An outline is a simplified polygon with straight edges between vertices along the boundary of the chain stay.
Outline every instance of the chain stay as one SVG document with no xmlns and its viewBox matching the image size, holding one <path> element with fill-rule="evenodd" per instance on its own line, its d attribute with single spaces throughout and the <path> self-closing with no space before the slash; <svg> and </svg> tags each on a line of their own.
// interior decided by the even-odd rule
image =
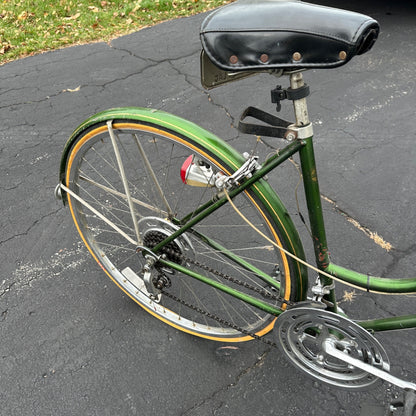
<svg viewBox="0 0 416 416">
<path fill-rule="evenodd" d="M 292 305 L 293 303 L 288 301 L 284 299 L 280 296 L 274 295 L 266 290 L 254 286 L 228 275 L 211 268 L 197 261 L 192 259 L 184 258 L 184 261 L 193 264 L 198 267 L 213 274 L 238 285 L 250 290 L 254 291 L 262 296 L 271 300 L 275 300 L 288 305 Z"/>
<path fill-rule="evenodd" d="M 290 306 L 296 303 L 288 301 L 279 296 L 271 293 L 264 289 L 261 289 L 221 272 L 193 259 L 187 258 L 183 255 L 179 255 L 174 253 L 170 253 L 170 249 L 165 248 L 164 252 L 168 255 L 176 255 L 177 260 L 194 265 L 223 279 L 253 291 L 270 300 L 275 300 Z M 236 330 L 242 334 L 247 335 L 268 345 L 273 347 L 277 347 L 277 344 L 271 341 L 259 336 L 256 334 L 246 330 L 218 316 L 190 303 L 168 292 L 162 288 L 159 288 L 162 294 L 183 305 L 199 313 L 224 325 Z"/>
</svg>

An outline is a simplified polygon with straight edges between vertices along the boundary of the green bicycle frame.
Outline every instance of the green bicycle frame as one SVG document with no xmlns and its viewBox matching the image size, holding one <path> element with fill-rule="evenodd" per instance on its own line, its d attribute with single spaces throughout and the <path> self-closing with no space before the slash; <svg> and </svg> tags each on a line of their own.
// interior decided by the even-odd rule
<svg viewBox="0 0 416 416">
<path fill-rule="evenodd" d="M 331 287 L 332 281 L 329 275 L 345 283 L 367 291 L 388 294 L 403 294 L 416 292 L 416 279 L 393 279 L 370 276 L 336 265 L 330 261 L 322 209 L 318 178 L 313 146 L 313 136 L 306 138 L 298 139 L 272 157 L 248 180 L 230 192 L 230 197 L 233 197 L 247 188 L 278 166 L 298 151 L 300 159 L 303 181 L 317 268 L 326 274 L 320 276 L 322 285 Z M 381 331 L 411 328 L 416 327 L 416 314 L 396 317 L 363 321 L 358 323 L 367 330 L 376 331 Z M 156 252 L 165 244 L 172 240 L 227 202 L 224 196 L 219 201 L 210 203 L 200 208 L 194 217 L 179 230 L 157 246 L 154 250 Z M 233 289 L 227 287 L 222 290 L 232 295 L 275 315 L 282 313 L 281 309 L 271 307 L 267 303 L 259 301 Z M 306 106 L 306 99 L 302 99 L 300 103 L 294 103 L 297 126 L 304 126 L 309 123 Z M 302 74 L 296 74 L 296 78 L 291 76 L 292 88 L 303 86 Z M 324 297 L 333 305 L 331 310 L 336 311 L 336 304 L 335 293 L 333 289 Z M 208 284 L 215 285 L 214 281 L 193 272 L 192 277 L 197 278 Z M 180 266 L 163 261 L 168 266 L 179 270 Z M 189 271 L 181 267 L 181 272 L 191 275 Z M 260 276 L 263 280 L 268 281 L 267 276 Z"/>
<path fill-rule="evenodd" d="M 319 269 L 329 274 L 345 283 L 367 291 L 388 294 L 401 294 L 412 293 L 416 291 L 416 279 L 393 279 L 370 276 L 336 265 L 330 261 L 321 204 L 321 200 L 314 156 L 313 151 L 313 141 L 312 137 L 304 141 L 307 143 L 299 152 L 300 156 L 308 212 L 315 252 L 316 263 Z M 376 331 L 383 331 L 416 327 L 416 315 L 407 315 L 407 316 L 373 320 L 358 322 L 366 329 Z M 328 278 L 324 277 L 324 284 L 331 284 Z M 334 301 L 333 295 L 330 301 Z"/>
<path fill-rule="evenodd" d="M 317 267 L 322 286 L 333 287 L 333 278 L 342 282 L 367 291 L 389 294 L 416 293 L 416 279 L 394 279 L 375 277 L 353 271 L 331 263 L 328 250 L 313 144 L 313 135 L 307 112 L 306 98 L 294 101 L 296 121 L 294 129 L 302 133 L 288 145 L 270 158 L 250 177 L 229 192 L 231 199 L 248 189 L 255 189 L 266 175 L 295 154 L 299 154 L 308 213 Z M 248 262 L 207 237 L 195 231 L 193 227 L 216 210 L 228 203 L 228 199 L 220 192 L 217 199 L 209 201 L 181 219 L 171 219 L 180 228 L 152 249 L 155 256 L 162 247 L 186 232 L 195 233 L 210 246 L 220 251 L 239 266 L 253 273 L 270 286 L 280 289 L 277 281 Z M 178 264 L 158 257 L 158 261 L 162 264 L 201 281 L 271 314 L 278 316 L 284 309 L 227 286 Z M 78 133 L 96 122 L 133 117 L 138 120 L 147 122 L 153 119 L 153 111 L 135 108 L 110 110 L 99 114 L 85 121 L 74 133 L 68 142 L 61 161 L 60 174 L 61 181 L 64 183 L 66 163 L 69 151 Z M 382 331 L 416 327 L 416 314 L 389 318 L 363 321 L 358 323 L 367 330 Z M 157 121 L 181 133 L 181 123 L 191 130 L 194 137 L 198 137 L 202 134 L 208 134 L 197 126 L 168 114 L 164 113 L 158 116 Z M 302 277 L 298 283 L 302 286 L 300 290 L 302 300 L 306 299 L 307 282 L 301 257 L 297 263 Z M 290 221 L 289 236 L 295 243 L 296 249 L 303 257 L 303 249 L 292 223 Z M 292 90 L 304 86 L 301 73 L 290 74 Z M 334 288 L 324 297 L 332 311 L 336 312 L 337 308 Z M 204 139 L 214 148 L 227 146 L 213 136 Z M 278 213 L 283 216 L 287 213 L 277 196 L 270 204 L 279 205 Z M 237 169 L 240 158 L 227 147 L 225 151 L 233 155 L 235 168 Z"/>
</svg>

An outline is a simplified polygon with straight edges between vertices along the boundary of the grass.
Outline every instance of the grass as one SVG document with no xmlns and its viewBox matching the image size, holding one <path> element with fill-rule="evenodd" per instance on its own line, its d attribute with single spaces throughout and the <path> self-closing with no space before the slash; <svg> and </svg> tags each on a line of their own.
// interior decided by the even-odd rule
<svg viewBox="0 0 416 416">
<path fill-rule="evenodd" d="M 0 0 L 0 64 L 22 57 L 71 45 L 99 41 L 107 41 L 115 37 L 136 31 L 144 27 L 163 21 L 179 17 L 187 16 L 208 10 L 230 2 L 232 0 Z"/>
</svg>

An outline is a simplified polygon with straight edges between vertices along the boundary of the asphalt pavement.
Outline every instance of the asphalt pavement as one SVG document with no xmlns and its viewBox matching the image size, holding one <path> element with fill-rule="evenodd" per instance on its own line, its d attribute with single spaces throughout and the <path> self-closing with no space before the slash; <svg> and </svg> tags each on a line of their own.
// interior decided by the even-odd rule
<svg viewBox="0 0 416 416">
<path fill-rule="evenodd" d="M 259 342 L 241 344 L 232 349 L 218 349 L 223 345 L 189 336 L 155 320 L 120 291 L 90 257 L 71 222 L 68 209 L 54 199 L 53 190 L 57 183 L 60 154 L 69 135 L 85 118 L 103 109 L 122 106 L 153 107 L 183 116 L 218 134 L 241 151 L 250 150 L 255 140 L 236 131 L 236 121 L 245 107 L 252 104 L 271 112 L 270 91 L 279 81 L 263 74 L 207 91 L 201 87 L 199 77 L 199 27 L 205 14 L 163 23 L 108 42 L 76 46 L 17 60 L 0 67 L 0 271 L 0 415 L 55 415 L 278 415 L 358 415 L 362 401 L 385 403 L 400 392 L 386 383 L 364 392 L 350 392 L 325 386 L 307 378 L 280 357 L 277 350 Z M 336 263 L 366 273 L 388 276 L 415 277 L 416 243 L 416 154 L 414 121 L 416 109 L 416 4 L 410 1 L 325 1 L 320 2 L 368 14 L 379 20 L 382 30 L 373 50 L 338 69 L 307 71 L 304 76 L 312 91 L 309 101 L 310 118 L 315 122 L 316 152 L 331 256 Z M 340 286 L 338 293 L 343 308 L 354 317 L 375 317 L 414 313 L 415 298 L 373 295 Z M 392 374 L 416 382 L 415 329 L 377 335 L 390 357 Z M 309 260 L 312 252 L 307 230 L 299 220 L 293 193 L 298 177 L 292 165 L 282 168 L 271 179 L 301 231 Z M 389 252 L 379 245 L 375 234 L 394 247 Z"/>
</svg>

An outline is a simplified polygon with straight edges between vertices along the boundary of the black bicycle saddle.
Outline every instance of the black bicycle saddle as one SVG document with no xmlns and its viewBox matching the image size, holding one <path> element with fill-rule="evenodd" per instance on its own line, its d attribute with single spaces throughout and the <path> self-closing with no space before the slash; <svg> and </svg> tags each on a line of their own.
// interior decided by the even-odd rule
<svg viewBox="0 0 416 416">
<path fill-rule="evenodd" d="M 204 51 L 216 66 L 227 71 L 267 70 L 272 69 L 330 68 L 340 66 L 348 62 L 353 56 L 365 53 L 372 47 L 378 36 L 379 28 L 377 21 L 368 16 L 354 12 L 307 3 L 297 0 L 240 0 L 213 11 L 203 22 L 201 28 L 201 39 Z"/>
</svg>

